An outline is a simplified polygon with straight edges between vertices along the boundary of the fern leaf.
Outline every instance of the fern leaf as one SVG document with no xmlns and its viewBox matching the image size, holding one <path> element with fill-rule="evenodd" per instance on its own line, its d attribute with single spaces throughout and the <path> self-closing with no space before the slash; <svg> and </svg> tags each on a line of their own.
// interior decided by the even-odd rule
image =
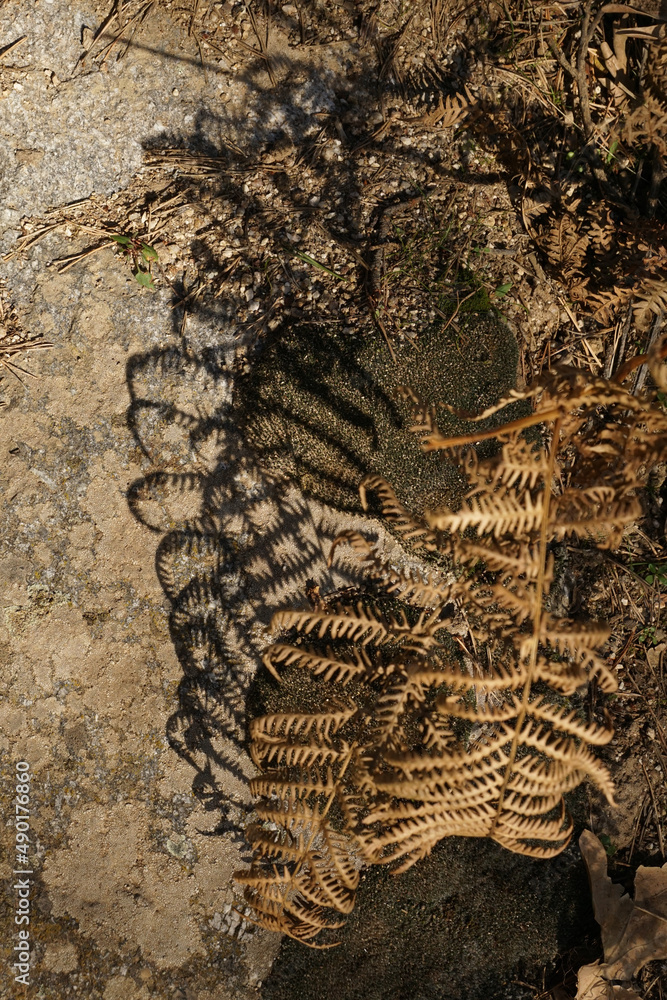
<svg viewBox="0 0 667 1000">
<path fill-rule="evenodd" d="M 363 507 L 367 510 L 367 494 L 370 489 L 377 494 L 381 502 L 383 514 L 394 528 L 416 549 L 423 547 L 429 550 L 436 550 L 438 538 L 427 525 L 412 516 L 398 500 L 391 486 L 381 476 L 369 476 L 364 479 L 360 486 L 360 495 Z"/>
<path fill-rule="evenodd" d="M 349 703 L 343 707 L 328 712 L 307 714 L 289 713 L 280 713 L 269 715 L 253 720 L 250 725 L 250 733 L 252 740 L 256 739 L 264 743 L 279 743 L 289 739 L 312 737 L 322 744 L 327 740 L 354 715 L 357 709 L 355 703 Z"/>
<path fill-rule="evenodd" d="M 343 740 L 340 749 L 335 749 L 329 746 L 321 746 L 316 743 L 300 744 L 266 744 L 255 741 L 252 745 L 254 762 L 259 766 L 278 765 L 286 767 L 302 766 L 311 764 L 330 765 L 344 759 L 349 751 L 349 745 Z"/>
<path fill-rule="evenodd" d="M 507 535 L 522 536 L 536 530 L 540 525 L 543 511 L 540 493 L 534 499 L 530 493 L 526 493 L 522 504 L 513 494 L 507 494 L 501 498 L 494 494 L 477 494 L 464 503 L 458 512 L 437 511 L 427 514 L 426 521 L 430 527 L 439 531 L 453 533 L 462 533 L 472 528 L 480 534 L 488 533 L 497 538 Z"/>
<path fill-rule="evenodd" d="M 295 777 L 291 777 L 284 771 L 265 772 L 261 777 L 251 779 L 250 788 L 253 795 L 268 798 L 275 796 L 282 797 L 284 801 L 297 800 L 315 794 L 330 794 L 335 788 L 332 771 L 328 769 L 324 778 L 317 766 L 307 769 L 297 770 Z"/>
<path fill-rule="evenodd" d="M 590 723 L 585 723 L 578 719 L 573 711 L 569 711 L 565 708 L 555 706 L 545 701 L 543 697 L 539 697 L 529 704 L 527 713 L 535 718 L 550 722 L 553 728 L 573 735 L 589 744 L 600 746 L 605 745 L 611 740 L 613 733 L 610 729 Z"/>
<path fill-rule="evenodd" d="M 363 648 L 355 650 L 352 656 L 339 655 L 334 657 L 330 650 L 324 655 L 312 648 L 304 647 L 295 647 L 287 644 L 275 643 L 267 651 L 262 658 L 265 665 L 275 677 L 279 677 L 275 668 L 279 666 L 296 666 L 309 670 L 316 676 L 321 676 L 324 681 L 336 681 L 345 684 L 351 679 L 362 675 L 370 669 L 370 660 Z"/>
<path fill-rule="evenodd" d="M 332 639 L 347 638 L 365 645 L 386 638 L 390 633 L 385 624 L 366 611 L 359 604 L 356 613 L 349 609 L 341 608 L 335 613 L 311 611 L 287 611 L 277 612 L 272 618 L 272 629 L 278 630 L 294 628 L 298 631 L 308 635 L 314 632 L 321 639 L 328 633 Z"/>
<path fill-rule="evenodd" d="M 353 862 L 351 852 L 354 846 L 347 837 L 335 831 L 330 827 L 326 827 L 323 831 L 323 835 L 330 865 L 335 872 L 340 885 L 353 892 L 357 888 L 360 877 L 359 871 Z"/>
<path fill-rule="evenodd" d="M 638 493 L 650 467 L 667 450 L 667 417 L 620 384 L 579 370 L 561 367 L 548 372 L 524 392 L 515 392 L 479 415 L 457 414 L 478 421 L 498 415 L 511 401 L 531 401 L 533 413 L 493 428 L 445 438 L 436 427 L 436 408 L 422 404 L 408 389 L 402 394 L 416 406 L 414 429 L 424 451 L 447 451 L 470 485 L 458 510 L 439 509 L 414 518 L 382 477 L 369 475 L 360 488 L 364 507 L 371 491 L 378 496 L 385 518 L 411 549 L 455 562 L 455 572 L 446 577 L 429 569 L 397 570 L 356 530 L 338 536 L 331 551 L 345 541 L 387 592 L 424 609 L 388 615 L 366 601 L 349 608 L 324 601 L 317 611 L 286 611 L 274 616 L 274 626 L 312 637 L 309 648 L 283 640 L 266 651 L 265 664 L 277 676 L 284 667 L 302 667 L 312 684 L 334 686 L 336 702 L 327 687 L 327 707 L 318 713 L 277 713 L 251 722 L 252 754 L 263 772 L 253 782 L 259 820 L 248 833 L 256 855 L 244 894 L 260 922 L 312 944 L 352 908 L 360 859 L 405 870 L 447 836 L 489 837 L 508 849 L 539 858 L 552 857 L 565 847 L 572 832 L 562 797 L 588 779 L 613 802 L 611 777 L 590 749 L 609 742 L 611 731 L 582 718 L 570 696 L 594 677 L 603 692 L 613 692 L 617 682 L 601 651 L 610 631 L 602 624 L 560 619 L 546 609 L 555 571 L 549 543 L 569 536 L 611 547 L 641 510 Z M 589 237 L 572 213 L 551 230 L 551 255 L 565 271 L 574 274 L 590 251 Z M 667 386 L 667 337 L 652 348 L 646 360 L 660 386 Z M 640 308 L 667 311 L 666 285 L 657 279 Z M 466 632 L 454 626 L 446 602 L 459 602 Z M 499 445 L 484 457 L 471 446 L 493 437 Z M 633 290 L 615 289 L 616 301 L 628 303 Z M 333 805 L 342 829 L 334 829 L 328 815 Z"/>
</svg>

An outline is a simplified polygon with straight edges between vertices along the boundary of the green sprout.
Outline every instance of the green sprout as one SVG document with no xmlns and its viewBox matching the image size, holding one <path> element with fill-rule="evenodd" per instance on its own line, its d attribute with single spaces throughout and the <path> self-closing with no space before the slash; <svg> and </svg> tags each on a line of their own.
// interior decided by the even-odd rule
<svg viewBox="0 0 667 1000">
<path fill-rule="evenodd" d="M 651 585 L 655 585 L 659 587 L 667 587 L 667 563 L 663 563 L 659 564 L 649 563 L 645 576 L 646 582 Z"/>
<path fill-rule="evenodd" d="M 657 645 L 660 640 L 660 634 L 663 630 L 658 630 L 656 626 L 650 626 L 645 627 L 638 633 L 636 641 L 641 645 L 647 645 L 653 647 Z"/>
<path fill-rule="evenodd" d="M 646 583 L 657 588 L 667 588 L 667 562 L 663 561 L 661 562 L 642 562 L 633 564 L 632 569 L 645 580 Z"/>
<path fill-rule="evenodd" d="M 604 847 L 607 855 L 610 859 L 614 857 L 618 850 L 618 846 L 614 844 L 609 836 L 605 834 L 600 834 L 599 839 Z"/>
<path fill-rule="evenodd" d="M 110 239 L 120 246 L 124 255 L 132 259 L 133 267 L 133 275 L 136 281 L 143 287 L 155 290 L 151 269 L 152 262 L 158 261 L 158 253 L 154 247 L 135 237 L 130 237 L 118 234 L 111 234 Z"/>
</svg>

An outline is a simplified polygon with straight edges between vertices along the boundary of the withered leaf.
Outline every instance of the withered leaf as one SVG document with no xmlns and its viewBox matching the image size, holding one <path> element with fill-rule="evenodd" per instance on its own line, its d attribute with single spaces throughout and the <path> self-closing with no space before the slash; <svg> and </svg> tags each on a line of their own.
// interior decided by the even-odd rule
<svg viewBox="0 0 667 1000">
<path fill-rule="evenodd" d="M 600 967 L 600 974 L 607 980 L 630 980 L 647 962 L 667 958 L 667 864 L 660 868 L 640 866 L 635 875 L 634 900 L 624 892 L 623 887 L 612 883 L 607 874 L 607 855 L 603 846 L 591 831 L 584 831 L 579 840 L 580 849 L 588 870 L 592 890 L 595 918 L 600 923 L 605 962 Z"/>
<path fill-rule="evenodd" d="M 578 974 L 578 988 L 576 1000 L 642 1000 L 634 990 L 610 983 L 602 976 L 600 964 L 596 962 L 582 967 Z"/>
<path fill-rule="evenodd" d="M 333 544 L 349 543 L 396 606 L 368 593 L 346 606 L 334 594 L 305 608 L 276 612 L 271 623 L 284 634 L 263 655 L 267 670 L 280 681 L 282 668 L 312 673 L 313 711 L 286 706 L 251 721 L 252 758 L 262 773 L 251 781 L 258 819 L 247 832 L 255 853 L 250 871 L 237 875 L 253 920 L 316 947 L 329 947 L 331 932 L 353 908 L 361 863 L 391 865 L 395 874 L 409 868 L 448 836 L 487 837 L 513 851 L 534 857 L 551 858 L 567 845 L 573 828 L 563 796 L 587 777 L 613 801 L 612 779 L 592 750 L 612 739 L 610 728 L 581 718 L 566 698 L 593 677 L 603 692 L 615 691 L 618 680 L 598 650 L 609 634 L 605 624 L 559 617 L 544 606 L 555 575 L 550 542 L 575 536 L 612 549 L 642 510 L 637 493 L 651 464 L 662 459 L 667 448 L 667 417 L 619 384 L 574 368 L 559 367 L 542 374 L 537 382 L 474 415 L 444 404 L 441 409 L 477 423 L 503 413 L 510 402 L 530 403 L 526 415 L 491 428 L 445 437 L 437 425 L 439 409 L 404 387 L 401 397 L 412 405 L 415 433 L 424 453 L 443 452 L 469 483 L 461 505 L 416 513 L 407 508 L 386 479 L 372 472 L 361 483 L 362 506 L 373 493 L 387 521 L 415 555 L 438 552 L 464 571 L 447 578 L 418 567 L 399 569 L 359 531 L 346 531 Z M 608 951 L 624 941 L 625 930 L 648 915 L 607 880 L 604 851 L 598 844 L 596 902 Z M 647 945 L 636 955 L 610 951 L 605 961 L 629 973 L 655 955 Z M 470 645 L 450 632 L 448 604 L 463 604 Z M 646 363 L 658 382 L 667 336 L 650 351 Z M 523 434 L 540 424 L 554 429 L 543 447 Z M 499 447 L 486 456 L 472 446 L 494 436 Z M 485 643 L 488 662 L 471 660 L 478 639 Z"/>
</svg>

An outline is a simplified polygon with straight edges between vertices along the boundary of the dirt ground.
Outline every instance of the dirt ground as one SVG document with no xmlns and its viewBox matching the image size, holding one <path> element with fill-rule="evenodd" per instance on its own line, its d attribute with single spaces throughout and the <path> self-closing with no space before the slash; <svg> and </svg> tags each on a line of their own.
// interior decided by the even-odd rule
<svg viewBox="0 0 667 1000">
<path fill-rule="evenodd" d="M 398 426 L 393 408 L 349 402 L 413 369 L 425 386 L 480 408 L 559 361 L 610 376 L 658 335 L 666 303 L 664 125 L 630 140 L 616 82 L 658 94 L 663 23 L 656 5 L 602 14 L 596 31 L 633 30 L 624 77 L 607 70 L 598 35 L 586 57 L 592 104 L 571 84 L 582 4 L 457 4 L 452 0 L 296 0 L 292 3 L 163 0 L 0 0 L 0 488 L 3 493 L 0 736 L 3 799 L 1 996 L 106 1000 L 229 1000 L 374 996 L 495 1000 L 575 996 L 577 965 L 602 954 L 576 845 L 548 872 L 468 842 L 442 846 L 402 884 L 369 872 L 341 948 L 310 952 L 240 917 L 241 892 L 232 875 L 251 860 L 242 829 L 252 813 L 245 696 L 259 669 L 273 611 L 306 602 L 307 580 L 330 592 L 361 581 L 353 561 L 327 566 L 330 541 L 345 528 L 369 529 L 398 563 L 409 559 L 391 534 L 356 507 L 346 477 L 375 468 L 377 426 Z M 557 593 L 568 615 L 607 620 L 613 632 L 603 652 L 620 679 L 616 696 L 588 693 L 588 711 L 606 711 L 616 736 L 600 753 L 616 785 L 616 809 L 585 790 L 571 808 L 605 842 L 614 879 L 630 886 L 636 866 L 667 861 L 667 580 L 665 467 L 649 476 L 642 517 L 612 554 L 562 543 Z M 30 764 L 30 986 L 14 980 L 16 763 Z M 635 985 L 648 1000 L 667 996 L 665 962 L 652 962 Z M 411 498 L 429 495 L 413 457 L 395 464 Z M 476 872 L 491 904 L 465 899 Z M 354 342 L 354 362 L 339 375 L 337 350 Z M 466 965 L 453 970 L 457 951 L 440 947 L 443 938 L 463 943 Z M 273 440 L 260 423 L 270 403 L 280 430 Z M 453 346 L 426 337 L 443 326 Z M 318 363 L 332 375 L 313 390 Z"/>
</svg>

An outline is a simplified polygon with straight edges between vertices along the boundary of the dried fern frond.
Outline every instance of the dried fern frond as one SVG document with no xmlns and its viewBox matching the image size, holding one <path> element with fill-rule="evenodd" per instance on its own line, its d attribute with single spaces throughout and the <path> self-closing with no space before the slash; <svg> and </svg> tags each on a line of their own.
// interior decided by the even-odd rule
<svg viewBox="0 0 667 1000">
<path fill-rule="evenodd" d="M 436 537 L 423 522 L 413 516 L 400 502 L 396 496 L 390 484 L 380 476 L 370 476 L 363 481 L 360 487 L 360 496 L 363 508 L 367 510 L 367 492 L 371 490 L 377 493 L 382 504 L 384 516 L 389 520 L 396 531 L 416 550 L 422 547 L 433 552 L 437 547 Z"/>
<path fill-rule="evenodd" d="M 578 202 L 573 205 L 559 217 L 551 221 L 547 230 L 544 234 L 537 237 L 536 242 L 544 251 L 550 263 L 559 268 L 566 280 L 581 274 L 585 261 L 590 242 L 589 234 L 582 232 L 582 218 L 575 213 L 578 206 Z"/>
<path fill-rule="evenodd" d="M 342 653 L 335 656 L 329 649 L 324 655 L 311 647 L 294 647 L 288 644 L 277 643 L 272 645 L 263 657 L 264 664 L 277 680 L 281 679 L 276 669 L 279 665 L 288 666 L 297 665 L 311 670 L 315 676 L 321 676 L 325 681 L 334 680 L 344 684 L 354 677 L 364 673 L 370 664 L 363 647 L 356 649 L 350 657 Z"/>
<path fill-rule="evenodd" d="M 254 860 L 250 871 L 236 874 L 236 878 L 244 887 L 244 896 L 251 909 L 249 919 L 315 947 L 329 947 L 332 943 L 313 942 L 314 938 L 343 925 L 331 912 L 346 914 L 352 910 L 359 877 L 359 867 L 350 848 L 350 839 L 330 824 L 330 809 L 343 795 L 344 776 L 359 749 L 342 742 L 337 750 L 325 744 L 336 739 L 339 729 L 355 710 L 355 705 L 341 712 L 322 713 L 316 725 L 312 716 L 305 725 L 292 716 L 273 717 L 261 726 L 261 733 L 253 742 L 257 763 L 264 757 L 261 739 L 266 732 L 273 742 L 277 732 L 289 733 L 292 745 L 273 743 L 265 756 L 280 766 L 251 781 L 251 790 L 259 799 L 256 810 L 260 822 L 252 824 L 246 832 L 254 851 Z M 314 744 L 298 743 L 309 737 L 315 740 Z"/>
<path fill-rule="evenodd" d="M 514 392 L 491 410 L 496 413 L 519 398 L 531 402 L 532 413 L 497 427 L 448 438 L 437 429 L 434 411 L 407 392 L 415 408 L 415 431 L 424 450 L 445 451 L 467 477 L 471 488 L 456 510 L 441 508 L 416 518 L 399 503 L 390 485 L 378 475 L 366 478 L 360 490 L 365 504 L 374 492 L 387 519 L 416 551 L 446 555 L 454 573 L 393 567 L 359 532 L 344 532 L 331 549 L 347 543 L 388 596 L 362 599 L 348 608 L 326 600 L 317 610 L 279 612 L 273 623 L 284 635 L 264 655 L 273 677 L 309 676 L 316 711 L 271 713 L 251 722 L 252 755 L 264 773 L 252 782 L 260 825 L 252 828 L 255 858 L 244 894 L 260 922 L 310 943 L 327 935 L 353 904 L 358 863 L 383 863 L 400 872 L 422 858 L 446 835 L 489 837 L 510 850 L 543 859 L 563 850 L 572 832 L 563 797 L 585 780 L 595 783 L 613 803 L 612 781 L 592 750 L 610 741 L 610 728 L 584 715 L 578 692 L 594 677 L 603 693 L 615 691 L 616 679 L 600 652 L 609 634 L 605 624 L 555 617 L 547 608 L 553 577 L 552 542 L 566 537 L 583 538 L 609 549 L 641 512 L 639 493 L 652 465 L 667 453 L 667 417 L 662 409 L 632 395 L 618 379 L 611 382 L 574 369 L 560 368 L 546 373 L 524 393 Z M 645 359 L 658 386 L 667 385 L 667 340 L 660 341 Z M 449 626 L 452 601 L 460 606 L 468 624 L 473 654 Z M 484 458 L 475 453 L 476 442 L 494 437 L 498 447 Z"/>
<path fill-rule="evenodd" d="M 344 531 L 339 534 L 332 545 L 329 557 L 329 565 L 331 565 L 337 547 L 343 544 L 349 544 L 356 556 L 364 563 L 371 579 L 377 582 L 389 593 L 412 605 L 423 607 L 431 607 L 447 603 L 451 598 L 451 579 L 432 569 L 428 571 L 417 567 L 393 567 L 381 554 L 361 533 L 354 531 Z"/>
</svg>

